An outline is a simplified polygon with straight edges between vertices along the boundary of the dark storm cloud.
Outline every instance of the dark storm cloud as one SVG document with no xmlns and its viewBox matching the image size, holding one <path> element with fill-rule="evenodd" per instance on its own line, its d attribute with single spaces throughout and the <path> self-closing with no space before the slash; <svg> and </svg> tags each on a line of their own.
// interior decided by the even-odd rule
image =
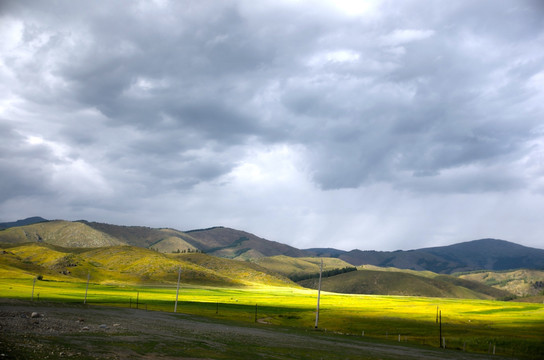
<svg viewBox="0 0 544 360">
<path fill-rule="evenodd" d="M 210 195 L 222 217 L 251 189 L 261 195 L 245 200 L 249 211 L 227 219 L 234 222 L 257 213 L 280 192 L 296 189 L 291 206 L 300 222 L 331 215 L 322 209 L 335 196 L 356 191 L 359 198 L 375 187 L 382 189 L 384 199 L 395 198 L 399 193 L 433 197 L 512 193 L 542 189 L 541 153 L 543 106 L 544 53 L 540 45 L 544 36 L 543 8 L 535 1 L 489 1 L 425 2 L 411 1 L 331 2 L 162 1 L 120 2 L 3 2 L 0 20 L 6 39 L 0 47 L 0 124 L 6 129 L 1 133 L 2 199 L 11 205 L 16 196 L 59 194 L 56 206 L 77 209 L 94 208 L 92 214 L 148 206 L 161 210 L 169 200 L 174 210 L 184 198 L 190 204 L 203 204 Z M 315 197 L 317 210 L 308 210 L 307 200 Z M 457 198 L 451 204 L 452 214 L 458 208 Z M 352 215 L 354 220 L 363 215 L 357 211 Z M 344 199 L 347 209 L 355 206 Z"/>
</svg>

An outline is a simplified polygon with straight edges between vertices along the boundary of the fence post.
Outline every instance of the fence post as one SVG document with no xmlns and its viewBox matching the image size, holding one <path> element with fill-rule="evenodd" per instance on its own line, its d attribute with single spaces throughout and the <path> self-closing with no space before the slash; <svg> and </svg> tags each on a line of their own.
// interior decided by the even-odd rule
<svg viewBox="0 0 544 360">
<path fill-rule="evenodd" d="M 174 313 L 178 312 L 177 311 L 178 298 L 179 292 L 180 283 L 181 271 L 181 266 L 178 271 L 178 279 L 177 284 L 176 297 L 175 302 Z"/>
</svg>

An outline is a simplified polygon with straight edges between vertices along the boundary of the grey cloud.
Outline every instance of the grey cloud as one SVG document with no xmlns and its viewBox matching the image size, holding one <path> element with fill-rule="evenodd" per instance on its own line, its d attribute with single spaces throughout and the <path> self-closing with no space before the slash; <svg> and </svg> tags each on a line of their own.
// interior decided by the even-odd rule
<svg viewBox="0 0 544 360">
<path fill-rule="evenodd" d="M 400 171 L 410 170 L 414 173 L 439 173 L 444 169 L 499 158 L 517 148 L 528 137 L 527 132 L 515 140 L 510 135 L 491 137 L 477 128 L 496 121 L 489 118 L 502 116 L 498 105 L 490 115 L 482 113 L 487 104 L 477 102 L 484 87 L 491 85 L 488 74 L 511 64 L 496 55 L 488 62 L 485 48 L 469 53 L 462 43 L 472 36 L 496 45 L 507 41 L 511 31 L 528 32 L 527 24 L 516 30 L 492 31 L 501 19 L 511 18 L 517 24 L 527 13 L 527 8 L 509 10 L 486 2 L 478 5 L 448 6 L 442 9 L 432 5 L 430 10 L 446 27 L 439 28 L 436 20 L 429 20 L 419 13 L 421 3 L 408 3 L 395 23 L 381 20 L 383 36 L 414 27 L 413 21 L 406 20 L 413 16 L 422 30 L 423 38 L 396 44 L 404 49 L 400 54 L 390 53 L 390 46 L 376 39 L 376 30 L 363 23 L 344 23 L 334 29 L 322 14 L 296 24 L 294 14 L 282 12 L 287 18 L 287 29 L 297 24 L 295 30 L 280 30 L 278 26 L 268 23 L 261 27 L 232 2 L 213 10 L 210 4 L 178 4 L 169 12 L 158 10 L 165 22 L 152 27 L 141 12 L 122 11 L 114 5 L 93 13 L 83 34 L 91 37 L 66 60 L 58 61 L 56 71 L 69 85 L 75 99 L 83 105 L 99 109 L 113 124 L 133 126 L 148 132 L 169 131 L 160 118 L 166 115 L 173 119 L 173 127 L 181 127 L 198 137 L 202 144 L 212 140 L 225 145 L 243 143 L 253 138 L 302 144 L 312 153 L 315 179 L 323 188 L 354 187 L 373 181 L 396 181 Z M 271 70 L 280 82 L 281 103 L 286 111 L 276 126 L 262 126 L 262 117 L 257 107 L 251 114 L 246 110 L 252 97 L 263 89 L 262 81 Z M 524 79 L 538 71 L 538 66 L 520 65 L 509 71 L 512 78 L 496 97 L 515 102 Z M 360 57 L 354 61 L 326 62 L 317 70 L 304 65 L 313 56 L 344 48 L 352 49 Z M 149 87 L 140 98 L 127 93 L 139 79 L 167 79 L 165 86 Z M 159 144 L 156 152 L 175 157 L 177 147 L 173 142 L 172 151 L 164 151 Z M 102 16 L 109 11 L 119 11 L 119 19 Z M 291 35 L 285 40 L 274 34 L 276 30 Z M 518 40 L 531 41 L 535 36 L 517 36 Z M 491 49 L 505 53 L 507 49 Z"/>
<path fill-rule="evenodd" d="M 30 145 L 25 137 L 20 134 L 5 120 L 0 120 L 0 132 L 2 135 L 2 141 L 0 141 L 0 176 L 0 202 L 13 198 L 24 196 L 30 196 L 54 194 L 54 190 L 50 188 L 50 173 L 41 165 L 45 163 L 53 163 L 57 162 L 54 156 L 47 147 L 40 145 Z"/>
<path fill-rule="evenodd" d="M 64 181 L 75 187 L 58 201 L 79 211 L 95 203 L 92 214 L 153 204 L 178 196 L 191 196 L 202 187 L 213 189 L 215 198 L 242 176 L 275 185 L 275 171 L 259 171 L 264 155 L 288 161 L 296 158 L 297 179 L 316 197 L 380 187 L 398 193 L 431 194 L 484 194 L 521 191 L 540 182 L 535 149 L 529 145 L 541 141 L 542 134 L 536 131 L 544 114 L 538 82 L 543 70 L 544 56 L 540 44 L 543 33 L 542 5 L 533 1 L 461 1 L 441 4 L 416 1 L 376 1 L 374 12 L 353 17 L 334 10 L 333 2 L 315 3 L 183 1 L 166 3 L 166 8 L 154 3 L 3 2 L 2 17 L 23 23 L 21 43 L 0 55 L 6 66 L 0 73 L 5 86 L 0 86 L 8 129 L 1 134 L 3 194 L 44 196 L 61 192 Z M 60 156 L 48 145 L 24 142 L 29 135 L 39 135 L 65 152 Z M 277 164 L 278 173 L 293 164 Z M 284 147 L 286 156 L 274 154 Z"/>
</svg>

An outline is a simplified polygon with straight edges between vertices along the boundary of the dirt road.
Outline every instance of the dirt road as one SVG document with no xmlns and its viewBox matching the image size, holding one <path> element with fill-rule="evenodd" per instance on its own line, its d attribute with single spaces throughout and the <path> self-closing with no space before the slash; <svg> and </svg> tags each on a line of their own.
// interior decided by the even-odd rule
<svg viewBox="0 0 544 360">
<path fill-rule="evenodd" d="M 186 315 L 131 309 L 51 304 L 40 304 L 0 299 L 0 360 L 5 359 L 403 359 L 486 359 L 486 356 L 439 349 L 403 346 L 374 341 L 367 338 L 330 334 L 312 330 L 288 329 L 262 324 L 249 325 L 228 323 L 206 318 Z"/>
</svg>

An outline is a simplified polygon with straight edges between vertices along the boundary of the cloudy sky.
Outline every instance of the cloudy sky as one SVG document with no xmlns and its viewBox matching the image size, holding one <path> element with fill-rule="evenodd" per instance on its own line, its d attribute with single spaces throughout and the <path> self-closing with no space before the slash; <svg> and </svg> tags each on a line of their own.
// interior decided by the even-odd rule
<svg viewBox="0 0 544 360">
<path fill-rule="evenodd" d="M 1 1 L 0 15 L 0 221 L 10 221 L 36 215 L 50 219 L 85 220 L 117 224 L 168 227 L 184 230 L 221 225 L 248 231 L 259 236 L 301 248 L 324 247 L 388 250 L 421 248 L 492 237 L 541 248 L 544 242 L 544 6 L 540 0 L 482 1 L 293 1 Z"/>
</svg>

